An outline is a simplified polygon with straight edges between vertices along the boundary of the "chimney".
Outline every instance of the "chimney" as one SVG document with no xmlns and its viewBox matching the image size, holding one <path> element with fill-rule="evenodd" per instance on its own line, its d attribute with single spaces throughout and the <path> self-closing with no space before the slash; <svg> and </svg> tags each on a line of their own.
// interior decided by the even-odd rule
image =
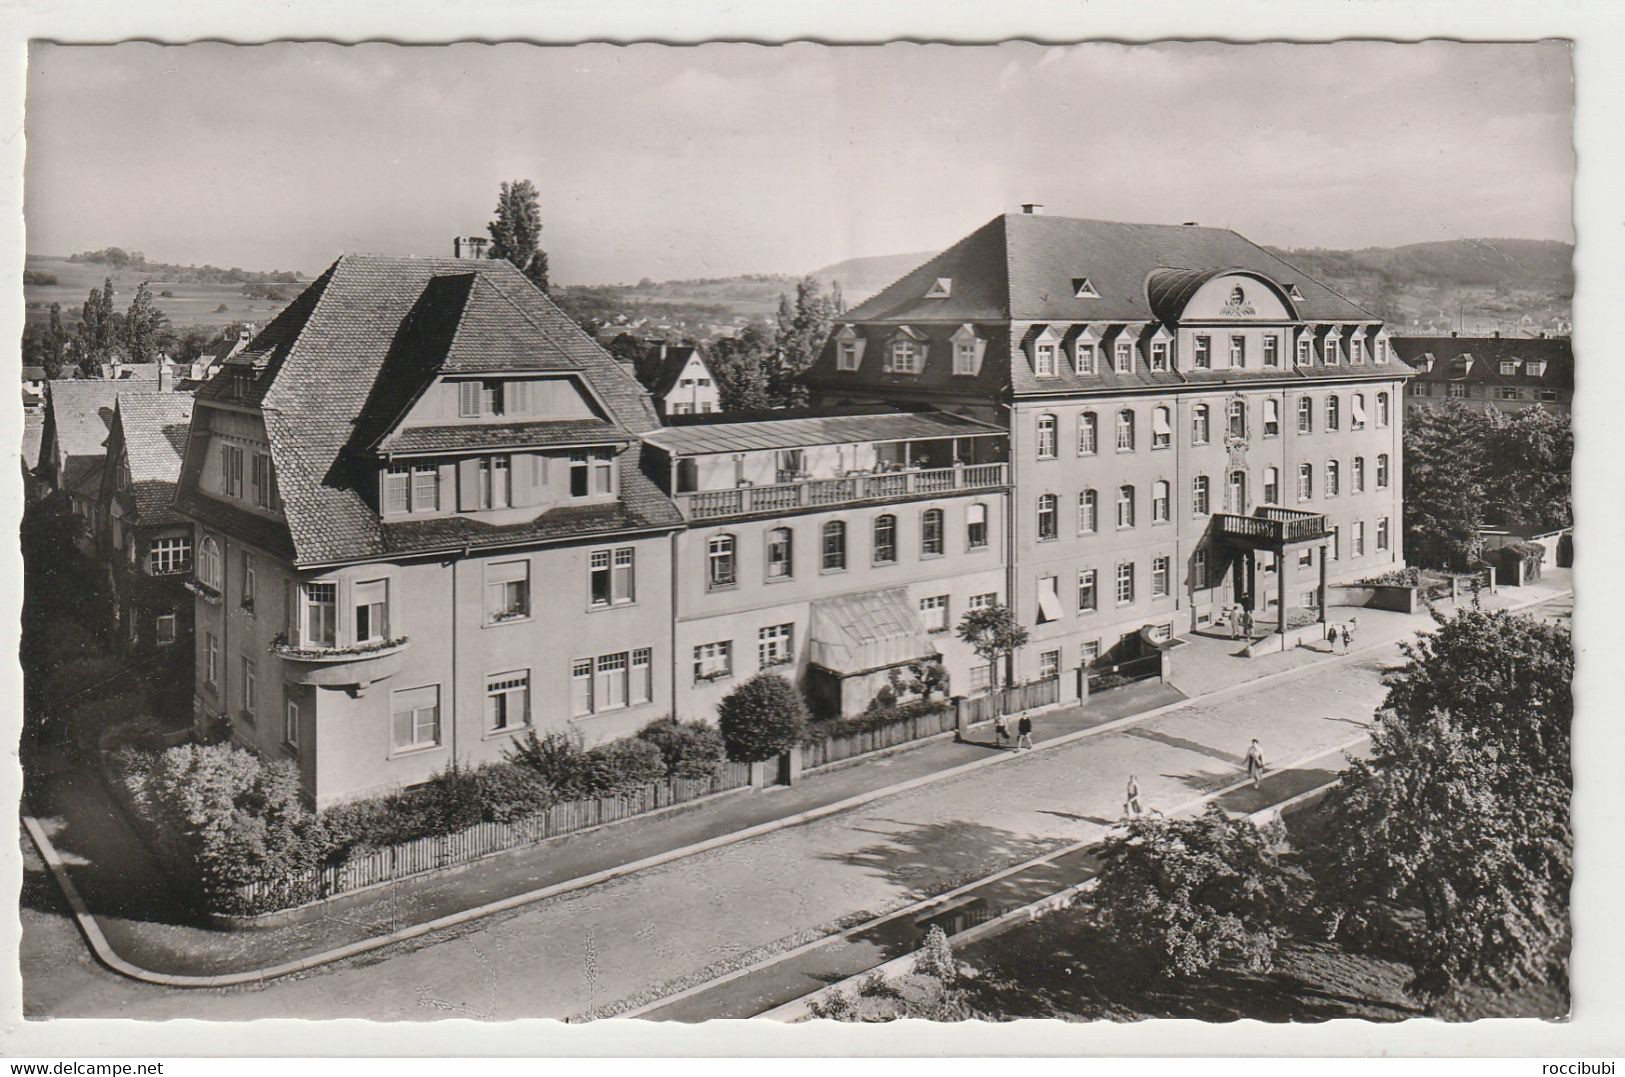
<svg viewBox="0 0 1625 1077">
<path fill-rule="evenodd" d="M 1458 337 L 1458 331 L 1452 330 L 1451 333 L 1451 337 L 1454 338 Z"/>
<path fill-rule="evenodd" d="M 239 340 L 245 343 L 250 340 L 253 334 L 253 327 L 252 323 L 246 323 L 239 329 Z"/>
<path fill-rule="evenodd" d="M 1024 203 L 1021 207 L 1024 215 L 1043 215 L 1044 205 L 1041 203 Z"/>
<path fill-rule="evenodd" d="M 1501 335 L 1500 330 L 1498 329 L 1493 332 L 1493 336 L 1495 339 L 1499 339 Z"/>
<path fill-rule="evenodd" d="M 481 259 L 485 257 L 485 250 L 489 243 L 488 238 L 477 236 L 459 236 L 454 238 L 454 257 L 458 259 Z"/>
</svg>

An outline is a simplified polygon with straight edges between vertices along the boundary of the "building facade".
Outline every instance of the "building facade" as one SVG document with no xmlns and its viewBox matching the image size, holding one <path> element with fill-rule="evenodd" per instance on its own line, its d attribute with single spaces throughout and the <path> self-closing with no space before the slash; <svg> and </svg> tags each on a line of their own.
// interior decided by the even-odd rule
<svg viewBox="0 0 1625 1077">
<path fill-rule="evenodd" d="M 699 349 L 691 345 L 671 345 L 663 341 L 651 346 L 651 353 L 647 362 L 648 376 L 645 382 L 662 417 L 712 414 L 721 411 L 718 389 Z"/>
<path fill-rule="evenodd" d="M 1454 399 L 1470 407 L 1511 412 L 1533 407 L 1567 414 L 1572 408 L 1574 373 L 1572 342 L 1566 337 L 1519 338 L 1498 336 L 1472 337 L 1451 335 L 1442 337 L 1395 337 L 1392 344 L 1399 357 L 1416 370 L 1405 397 L 1406 407 L 1421 407 Z"/>
<path fill-rule="evenodd" d="M 816 404 L 894 401 L 975 417 L 1009 431 L 1011 468 L 1010 605 L 1032 636 L 1015 663 L 1018 680 L 1060 678 L 1061 699 L 1082 695 L 1091 671 L 1139 656 L 1176 633 L 1206 629 L 1246 608 L 1283 625 L 1293 611 L 1321 609 L 1324 583 L 1372 574 L 1402 564 L 1400 462 L 1403 387 L 1409 374 L 1379 320 L 1229 230 L 1070 220 L 1029 212 L 999 217 L 845 315 L 809 374 Z"/>
</svg>

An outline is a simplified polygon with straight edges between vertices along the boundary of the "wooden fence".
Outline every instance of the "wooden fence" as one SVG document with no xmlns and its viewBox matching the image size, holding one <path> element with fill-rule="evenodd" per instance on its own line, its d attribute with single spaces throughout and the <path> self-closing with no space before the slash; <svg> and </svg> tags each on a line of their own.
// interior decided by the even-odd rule
<svg viewBox="0 0 1625 1077">
<path fill-rule="evenodd" d="M 861 731 L 829 736 L 802 746 L 802 765 L 804 770 L 811 770 L 862 755 L 951 731 L 956 728 L 956 715 L 952 706 L 946 705 L 941 709 L 901 718 Z"/>
<path fill-rule="evenodd" d="M 559 803 L 539 813 L 507 822 L 484 822 L 454 833 L 427 837 L 356 854 L 304 877 L 260 880 L 238 889 L 241 907 L 267 909 L 284 908 L 431 871 L 467 863 L 491 855 L 750 785 L 750 764 L 723 762 L 715 776 L 704 779 L 667 778 L 625 795 Z"/>
<path fill-rule="evenodd" d="M 962 698 L 956 701 L 959 711 L 961 724 L 966 726 L 990 720 L 1000 714 L 1008 714 L 1050 705 L 1059 701 L 1059 678 L 1049 678 L 1020 685 L 1008 686 L 979 696 Z"/>
</svg>

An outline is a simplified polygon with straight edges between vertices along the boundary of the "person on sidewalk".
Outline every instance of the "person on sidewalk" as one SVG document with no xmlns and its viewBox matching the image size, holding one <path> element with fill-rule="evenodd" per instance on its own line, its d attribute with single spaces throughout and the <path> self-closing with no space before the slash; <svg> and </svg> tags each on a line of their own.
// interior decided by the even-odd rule
<svg viewBox="0 0 1625 1077">
<path fill-rule="evenodd" d="M 1017 729 L 1018 733 L 1018 738 L 1016 746 L 1018 750 L 1024 748 L 1033 750 L 1032 731 L 1033 727 L 1031 719 L 1024 710 L 1018 721 Z"/>
<path fill-rule="evenodd" d="M 1126 790 L 1126 798 L 1124 808 L 1124 818 L 1137 817 L 1142 813 L 1136 776 L 1131 774 L 1128 779 Z"/>
<path fill-rule="evenodd" d="M 1006 745 L 1010 738 L 1008 726 L 1002 714 L 995 717 L 994 730 L 997 748 L 1003 749 Z"/>
<path fill-rule="evenodd" d="M 1263 774 L 1267 765 L 1258 738 L 1253 738 L 1245 757 L 1246 769 L 1249 777 L 1252 781 L 1254 788 L 1258 788 Z"/>
<path fill-rule="evenodd" d="M 1239 607 L 1231 611 L 1230 623 L 1231 637 L 1233 641 L 1239 638 L 1241 622 L 1241 612 Z"/>
<path fill-rule="evenodd" d="M 1245 609 L 1242 614 L 1242 626 L 1244 638 L 1250 642 L 1253 636 L 1255 624 L 1253 613 L 1251 609 Z"/>
<path fill-rule="evenodd" d="M 1340 627 L 1341 641 L 1346 655 L 1350 650 L 1352 643 L 1352 633 L 1349 625 L 1346 623 Z"/>
</svg>

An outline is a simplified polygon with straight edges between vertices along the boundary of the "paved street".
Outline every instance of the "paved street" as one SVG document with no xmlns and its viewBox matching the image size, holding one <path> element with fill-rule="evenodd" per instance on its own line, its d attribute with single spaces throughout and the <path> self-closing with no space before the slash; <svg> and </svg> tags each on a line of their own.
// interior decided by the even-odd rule
<svg viewBox="0 0 1625 1077">
<path fill-rule="evenodd" d="M 652 997 L 651 987 L 689 984 L 1067 844 L 1097 836 L 1119 813 L 1126 774 L 1136 773 L 1149 805 L 1172 805 L 1235 780 L 1248 739 L 1258 735 L 1273 762 L 1306 756 L 1357 737 L 1383 693 L 1379 677 L 1396 656 L 1386 649 L 1216 702 L 1191 704 L 1144 722 L 876 801 L 856 811 L 795 827 L 486 919 L 452 932 L 262 987 L 227 991 L 175 991 L 134 983 L 103 971 L 91 960 L 29 848 L 22 949 L 26 1010 L 35 1015 L 161 1018 L 368 1017 L 380 1019 L 566 1017 L 626 1000 Z"/>
</svg>

